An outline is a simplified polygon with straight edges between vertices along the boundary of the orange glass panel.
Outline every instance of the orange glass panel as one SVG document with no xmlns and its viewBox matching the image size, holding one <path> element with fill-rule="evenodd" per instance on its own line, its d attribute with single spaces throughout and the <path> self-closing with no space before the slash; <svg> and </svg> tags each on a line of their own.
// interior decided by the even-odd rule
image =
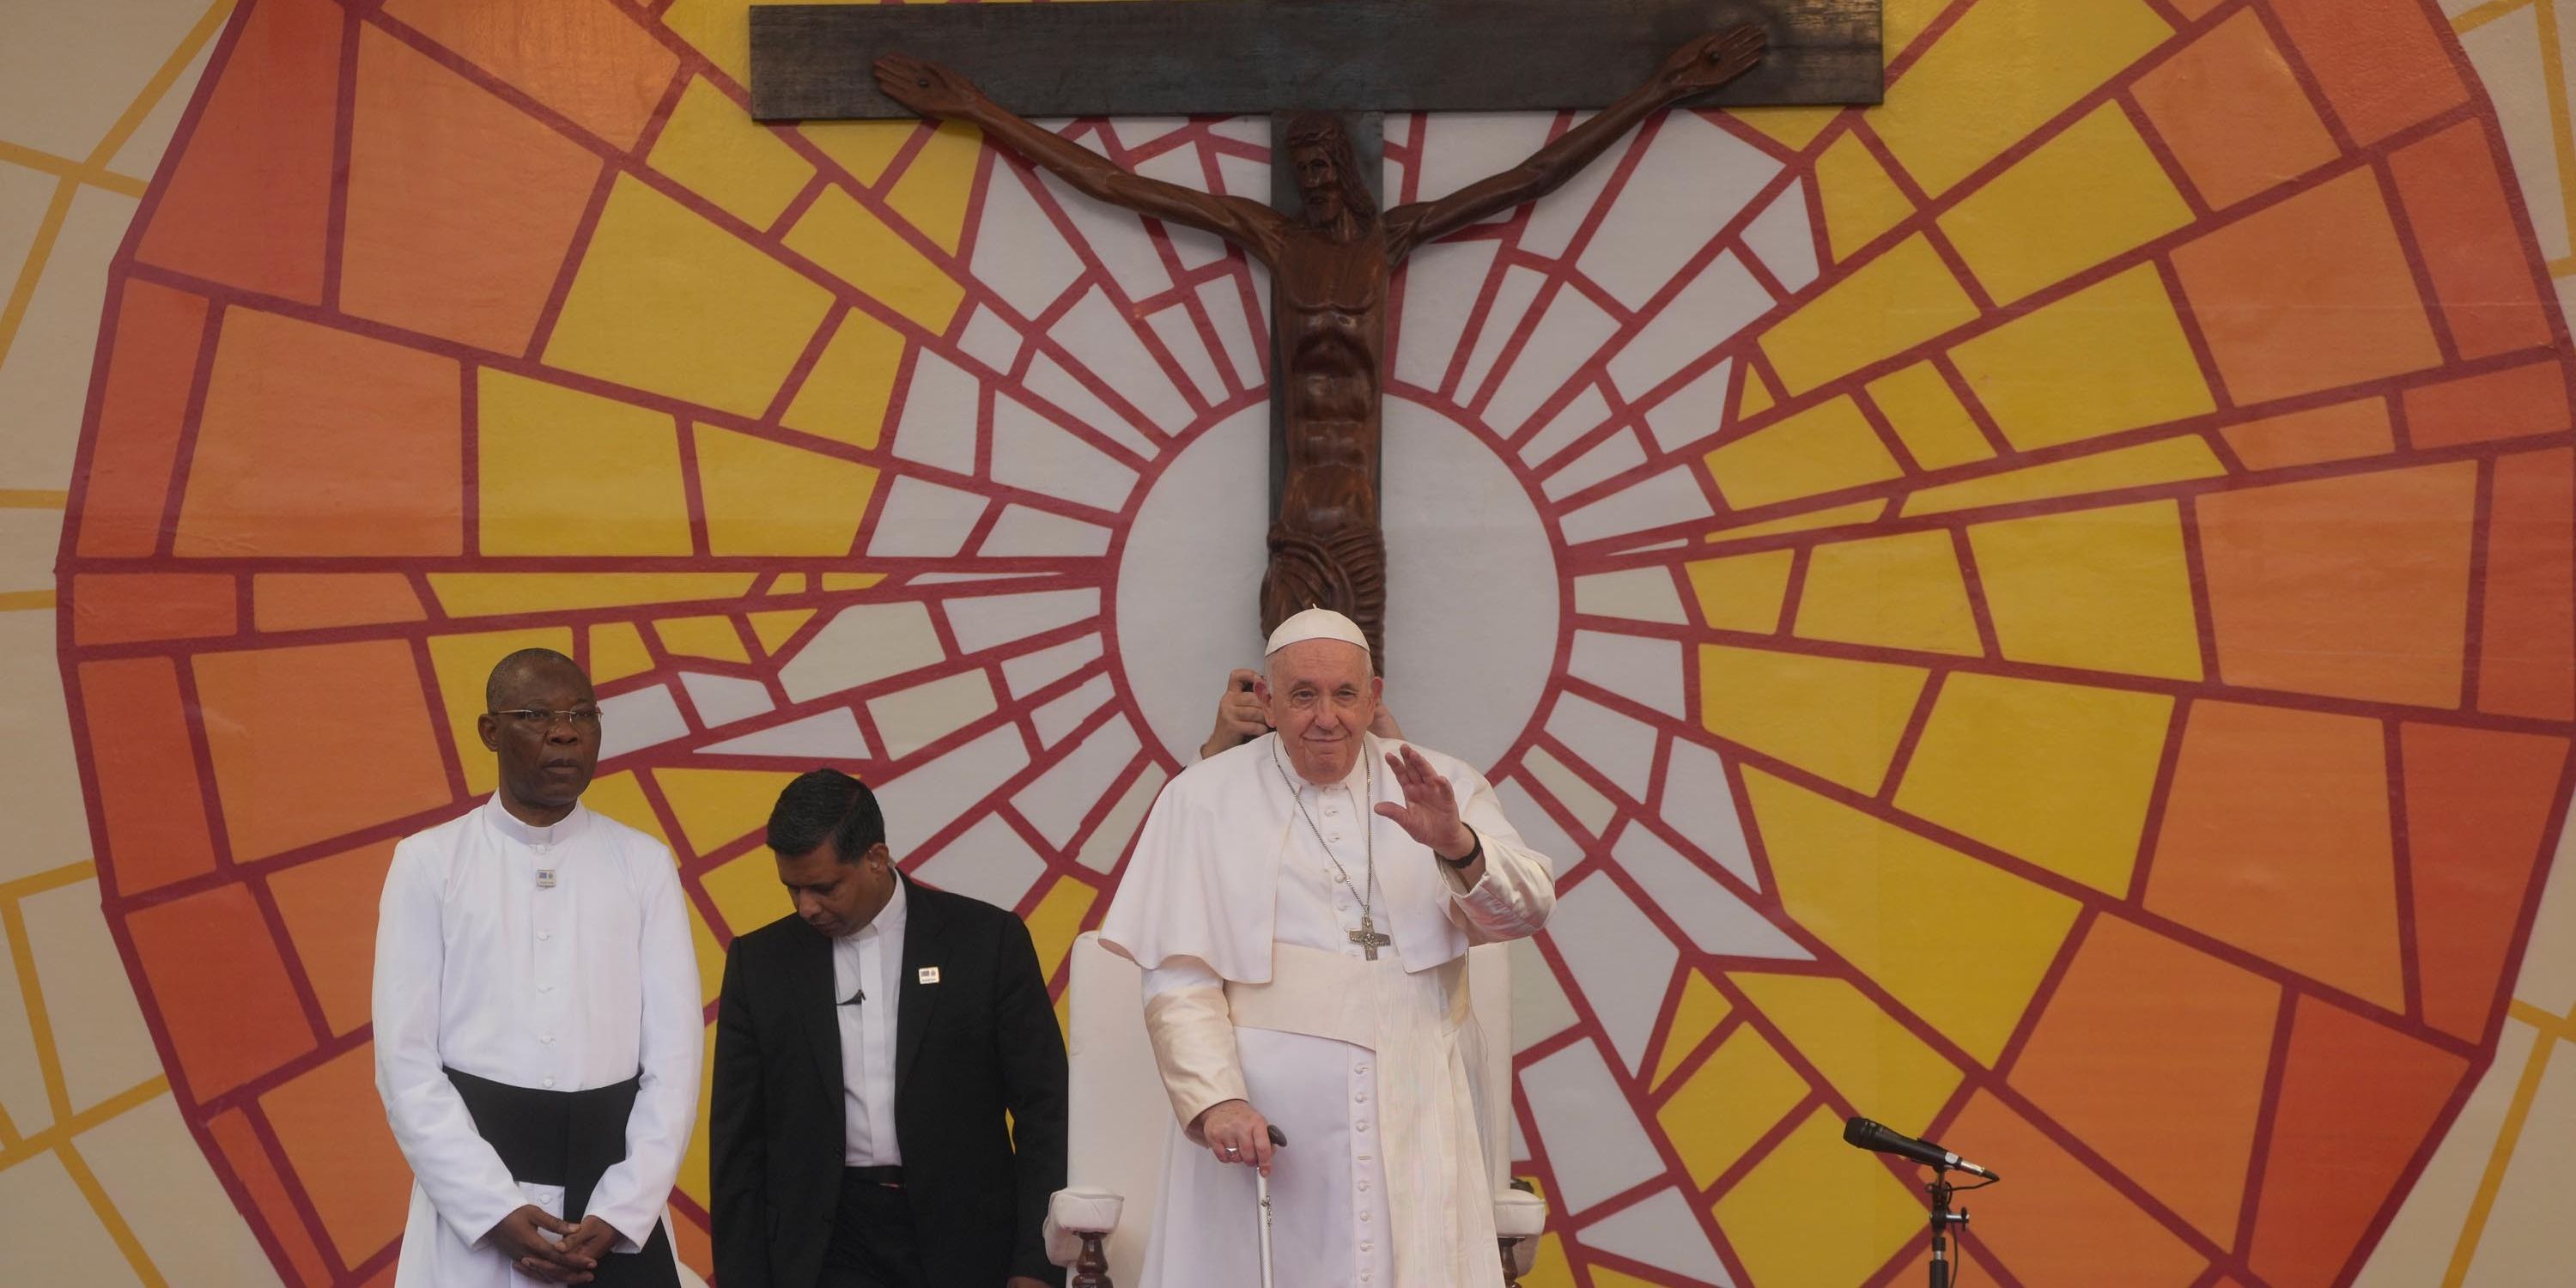
<svg viewBox="0 0 2576 1288">
<path fill-rule="evenodd" d="M 347 11 L 329 0 L 266 0 L 252 8 L 220 73 L 208 73 L 214 86 L 135 252 L 139 260 L 233 286 L 309 304 L 321 304 L 338 111 L 339 67 Z"/>
<path fill-rule="evenodd" d="M 125 922 L 139 968 L 156 1002 L 188 1093 L 199 1101 L 215 1098 L 311 1050 L 317 1039 L 301 1006 L 279 948 L 248 886 L 228 884 L 131 913 Z"/>
<path fill-rule="evenodd" d="M 117 345 L 105 362 L 106 378 L 92 446 L 92 466 L 84 482 L 77 550 L 84 557 L 144 556 L 153 553 L 162 534 L 184 415 L 193 385 L 207 309 L 206 300 L 143 281 L 128 280 L 115 318 Z"/>
</svg>

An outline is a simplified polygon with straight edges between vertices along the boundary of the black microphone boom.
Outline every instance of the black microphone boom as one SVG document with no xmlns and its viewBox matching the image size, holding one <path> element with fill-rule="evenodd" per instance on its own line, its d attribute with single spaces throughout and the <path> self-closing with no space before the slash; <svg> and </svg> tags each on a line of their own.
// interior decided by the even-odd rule
<svg viewBox="0 0 2576 1288">
<path fill-rule="evenodd" d="M 1937 1169 L 1959 1170 L 1991 1181 L 2000 1180 L 1999 1174 L 1950 1153 L 1937 1144 L 1903 1135 L 1869 1119 L 1854 1116 L 1847 1120 L 1843 1135 L 1847 1143 L 1868 1151 L 1897 1155 Z"/>
</svg>

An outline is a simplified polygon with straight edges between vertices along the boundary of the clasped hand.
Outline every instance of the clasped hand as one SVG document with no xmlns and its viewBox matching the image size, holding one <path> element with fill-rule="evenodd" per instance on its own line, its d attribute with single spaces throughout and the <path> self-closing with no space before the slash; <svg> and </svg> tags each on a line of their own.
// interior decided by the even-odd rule
<svg viewBox="0 0 2576 1288">
<path fill-rule="evenodd" d="M 576 1284 L 589 1282 L 600 1261 L 621 1238 L 620 1232 L 596 1215 L 586 1216 L 578 1224 L 562 1220 L 533 1205 L 522 1205 L 498 1222 L 487 1235 L 489 1242 L 509 1255 L 521 1273 L 552 1283 Z"/>
</svg>

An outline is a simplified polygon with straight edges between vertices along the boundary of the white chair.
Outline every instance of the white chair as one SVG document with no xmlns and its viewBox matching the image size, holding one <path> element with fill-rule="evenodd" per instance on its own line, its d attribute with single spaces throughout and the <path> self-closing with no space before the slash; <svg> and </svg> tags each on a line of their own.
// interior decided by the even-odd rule
<svg viewBox="0 0 2576 1288">
<path fill-rule="evenodd" d="M 1070 983 L 1068 1187 L 1054 1194 L 1046 1222 L 1047 1252 L 1057 1264 L 1073 1269 L 1072 1288 L 1111 1288 L 1113 1282 L 1135 1285 L 1155 1214 L 1171 1112 L 1143 1025 L 1140 972 L 1134 964 L 1100 946 L 1096 932 L 1080 935 L 1072 949 Z M 1511 1113 L 1509 957 L 1503 945 L 1471 948 L 1468 966 L 1470 1005 L 1489 1055 L 1478 1088 L 1505 1283 L 1515 1285 L 1534 1257 L 1547 1210 L 1539 1196 L 1509 1188 Z"/>
</svg>

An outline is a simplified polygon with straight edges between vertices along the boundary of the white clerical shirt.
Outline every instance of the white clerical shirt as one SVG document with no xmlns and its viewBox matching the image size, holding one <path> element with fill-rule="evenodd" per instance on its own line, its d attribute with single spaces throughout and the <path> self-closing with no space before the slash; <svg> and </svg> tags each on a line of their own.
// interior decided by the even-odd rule
<svg viewBox="0 0 2576 1288">
<path fill-rule="evenodd" d="M 564 1217 L 562 1187 L 519 1183 L 480 1134 L 442 1066 L 519 1087 L 577 1092 L 642 1077 L 627 1127 L 627 1157 L 600 1177 L 587 1205 L 622 1236 L 615 1250 L 634 1253 L 663 1215 L 696 1118 L 703 1033 L 700 993 L 685 901 L 668 848 L 650 837 L 579 806 L 552 827 L 533 827 L 510 815 L 495 798 L 472 812 L 401 841 L 390 863 L 380 906 L 372 991 L 377 1080 L 392 1130 L 416 1178 L 395 1282 L 398 1288 L 511 1288 L 528 1282 L 484 1236 L 522 1204 Z"/>
<path fill-rule="evenodd" d="M 895 1049 L 907 903 L 905 885 L 899 878 L 890 899 L 868 925 L 832 942 L 845 1100 L 845 1166 L 895 1166 L 902 1162 L 895 1124 Z"/>
</svg>

